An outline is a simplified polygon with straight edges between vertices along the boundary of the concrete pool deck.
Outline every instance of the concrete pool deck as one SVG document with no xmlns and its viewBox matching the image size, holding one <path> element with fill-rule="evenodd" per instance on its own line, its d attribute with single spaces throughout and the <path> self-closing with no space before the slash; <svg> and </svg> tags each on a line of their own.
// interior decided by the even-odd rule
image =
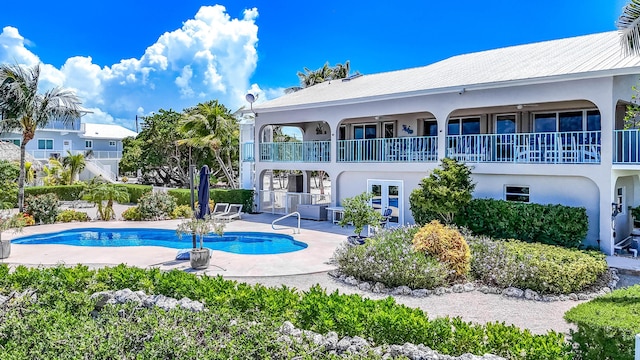
<svg viewBox="0 0 640 360">
<path fill-rule="evenodd" d="M 243 219 L 229 222 L 224 231 L 249 231 L 278 233 L 291 235 L 297 240 L 309 244 L 306 249 L 289 253 L 269 255 L 242 255 L 213 250 L 210 268 L 200 271 L 194 271 L 190 269 L 189 261 L 175 261 L 177 249 L 151 246 L 129 247 L 93 247 L 62 245 L 34 245 L 12 244 L 11 255 L 7 258 L 0 261 L 9 265 L 44 266 L 85 264 L 92 267 L 113 266 L 120 264 L 145 268 L 176 269 L 214 276 L 221 275 L 228 277 L 263 276 L 277 276 L 307 274 L 332 270 L 336 267 L 329 263 L 335 248 L 346 241 L 346 235 L 353 233 L 353 227 L 343 228 L 326 221 L 321 222 L 302 220 L 300 234 L 293 234 L 291 228 L 273 230 L 270 223 L 280 216 L 269 214 L 243 214 Z M 26 227 L 19 233 L 8 231 L 3 233 L 3 239 L 12 239 L 28 235 L 62 231 L 72 229 L 96 227 L 103 228 L 142 228 L 175 229 L 181 220 L 135 222 L 122 221 L 75 223 L 61 223 Z M 297 226 L 297 220 L 290 218 L 281 223 L 286 226 Z M 183 237 L 185 248 L 191 248 L 191 238 Z"/>
</svg>

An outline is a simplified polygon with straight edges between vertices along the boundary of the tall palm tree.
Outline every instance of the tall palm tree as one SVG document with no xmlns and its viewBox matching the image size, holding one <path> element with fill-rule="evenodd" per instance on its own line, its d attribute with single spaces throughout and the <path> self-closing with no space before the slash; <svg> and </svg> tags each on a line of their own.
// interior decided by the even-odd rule
<svg viewBox="0 0 640 360">
<path fill-rule="evenodd" d="M 303 71 L 296 72 L 300 82 L 300 85 L 285 89 L 285 93 L 292 93 L 303 89 L 326 81 L 345 78 L 349 77 L 350 71 L 350 61 L 348 60 L 343 64 L 338 63 L 334 67 L 330 67 L 328 62 L 326 63 L 320 68 L 316 70 L 311 70 L 304 66 Z"/>
<path fill-rule="evenodd" d="M 9 132 L 18 130 L 22 132 L 22 140 L 20 144 L 20 173 L 18 181 L 18 210 L 23 212 L 24 202 L 25 162 L 25 148 L 28 142 L 33 139 L 37 129 L 46 125 L 53 119 L 67 124 L 80 118 L 80 100 L 72 91 L 58 87 L 48 90 L 43 93 L 38 92 L 40 69 L 39 64 L 31 68 L 26 68 L 18 64 L 13 65 L 5 64 L 0 64 L 0 112 L 2 116 L 0 123 L 0 132 Z"/>
<path fill-rule="evenodd" d="M 234 189 L 238 188 L 238 182 L 233 166 L 233 162 L 238 148 L 239 126 L 236 120 L 228 109 L 216 100 L 212 100 L 204 103 L 199 104 L 194 108 L 187 110 L 183 116 L 179 130 L 185 139 L 177 141 L 179 145 L 187 144 L 187 145 L 198 148 L 208 148 L 212 150 L 217 162 L 224 174 L 230 187 Z"/>
<path fill-rule="evenodd" d="M 63 158 L 63 165 L 69 169 L 70 173 L 69 185 L 72 185 L 76 181 L 78 176 L 86 166 L 85 158 L 83 154 L 81 153 L 74 155 L 69 151 L 67 151 L 67 156 Z"/>
<path fill-rule="evenodd" d="M 616 25 L 620 32 L 622 46 L 627 55 L 640 55 L 640 0 L 632 0 L 623 8 L 623 12 L 617 20 Z"/>
</svg>

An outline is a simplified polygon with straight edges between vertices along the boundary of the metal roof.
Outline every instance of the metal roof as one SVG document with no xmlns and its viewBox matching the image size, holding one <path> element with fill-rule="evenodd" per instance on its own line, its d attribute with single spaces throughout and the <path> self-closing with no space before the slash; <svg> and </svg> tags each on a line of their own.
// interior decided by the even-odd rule
<svg viewBox="0 0 640 360">
<path fill-rule="evenodd" d="M 590 78 L 629 74 L 640 74 L 640 57 L 635 56 L 625 57 L 622 50 L 618 31 L 608 32 L 502 48 L 455 56 L 427 66 L 361 76 L 348 81 L 336 80 L 319 84 L 258 105 L 254 105 L 255 112 L 272 111 L 319 106 L 323 105 L 370 101 L 386 98 L 398 98 L 431 93 L 458 92 L 463 88 L 468 89 L 495 88 L 522 84 L 560 81 L 579 78 Z"/>
<path fill-rule="evenodd" d="M 84 123 L 85 128 L 85 132 L 80 134 L 80 137 L 85 138 L 103 139 L 107 139 L 120 140 L 130 136 L 135 137 L 137 133 L 121 126 L 120 125 L 106 124 Z"/>
</svg>

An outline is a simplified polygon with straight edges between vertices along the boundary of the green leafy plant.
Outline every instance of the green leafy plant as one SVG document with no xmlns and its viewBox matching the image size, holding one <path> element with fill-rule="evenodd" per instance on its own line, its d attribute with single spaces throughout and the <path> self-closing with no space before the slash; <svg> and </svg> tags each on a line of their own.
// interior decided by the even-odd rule
<svg viewBox="0 0 640 360">
<path fill-rule="evenodd" d="M 350 198 L 343 199 L 342 204 L 344 209 L 342 218 L 339 223 L 342 227 L 347 226 L 350 222 L 354 227 L 354 232 L 357 237 L 361 237 L 361 233 L 366 225 L 374 226 L 377 225 L 382 221 L 382 215 L 369 204 L 373 196 L 371 193 L 363 193 Z"/>
<path fill-rule="evenodd" d="M 141 197 L 151 193 L 153 189 L 152 186 L 147 185 L 131 184 L 116 184 L 115 186 L 119 187 L 125 191 L 129 194 L 129 201 L 132 203 L 138 203 Z"/>
<path fill-rule="evenodd" d="M 588 228 L 588 218 L 584 207 L 572 207 L 560 205 L 546 205 L 522 203 L 491 199 L 473 199 L 456 218 L 455 222 L 458 226 L 467 228 L 476 234 L 489 236 L 498 239 L 503 238 L 507 239 L 511 238 L 529 242 L 536 242 L 573 248 L 579 247 L 586 236 Z"/>
<path fill-rule="evenodd" d="M 24 217 L 20 213 L 12 215 L 8 213 L 0 213 L 0 240 L 2 240 L 1 236 L 3 232 L 12 229 L 15 231 L 20 231 L 23 227 L 27 225 Z"/>
<path fill-rule="evenodd" d="M 127 192 L 120 187 L 111 184 L 95 182 L 91 182 L 83 192 L 83 198 L 96 204 L 100 219 L 107 221 L 111 220 L 115 218 L 115 213 L 113 207 L 114 202 L 125 203 L 129 201 L 129 196 Z"/>
<path fill-rule="evenodd" d="M 440 220 L 446 224 L 452 223 L 456 214 L 470 202 L 475 185 L 471 179 L 471 170 L 468 166 L 453 159 L 443 158 L 439 168 L 434 169 L 429 175 L 421 180 L 419 187 L 413 190 L 410 195 L 409 201 L 412 214 L 416 223 L 422 225 L 436 219 Z"/>
<path fill-rule="evenodd" d="M 580 359 L 611 359 L 634 360 L 634 335 L 640 333 L 640 284 L 632 287 L 616 290 L 611 293 L 574 307 L 565 314 L 565 319 L 577 326 L 577 331 L 571 331 L 572 342 L 576 345 L 576 352 Z"/>
<path fill-rule="evenodd" d="M 128 221 L 141 221 L 141 215 L 138 206 L 133 206 L 123 211 L 122 216 L 123 220 Z"/>
<path fill-rule="evenodd" d="M 607 271 L 608 267 L 604 254 L 594 251 L 587 251 L 565 248 L 537 243 L 527 243 L 515 240 L 495 240 L 485 237 L 468 236 L 467 241 L 470 245 L 472 256 L 471 271 L 474 276 L 486 284 L 504 288 L 512 286 L 524 289 L 530 289 L 543 294 L 567 294 L 580 291 L 592 285 Z"/>
<path fill-rule="evenodd" d="M 82 198 L 81 194 L 86 188 L 86 184 L 78 183 L 74 185 L 67 185 L 45 186 L 37 186 L 29 187 L 25 188 L 25 195 L 31 195 L 33 196 L 50 193 L 54 193 L 60 201 L 71 201 L 78 200 Z"/>
<path fill-rule="evenodd" d="M 0 209 L 11 208 L 15 207 L 17 205 L 18 191 L 18 185 L 15 183 L 18 178 L 20 170 L 19 166 L 13 163 L 4 160 L 0 160 Z"/>
<path fill-rule="evenodd" d="M 341 272 L 363 281 L 380 282 L 390 287 L 399 286 L 408 286 L 414 289 L 432 289 L 439 286 L 445 285 L 450 272 L 445 265 L 433 258 L 415 250 L 411 240 L 418 229 L 414 227 L 402 227 L 375 234 L 362 246 L 352 246 L 344 244 L 337 248 L 333 257 Z"/>
<path fill-rule="evenodd" d="M 64 222 L 66 223 L 74 221 L 81 222 L 85 222 L 90 220 L 87 213 L 71 209 L 67 209 L 60 212 L 56 217 L 56 221 L 60 222 Z"/>
<path fill-rule="evenodd" d="M 55 222 L 58 211 L 58 199 L 56 195 L 52 193 L 46 194 L 35 196 L 30 196 L 26 198 L 26 203 L 25 210 L 28 214 L 32 215 L 37 223 L 44 224 L 51 224 Z"/>
<path fill-rule="evenodd" d="M 225 224 L 209 217 L 203 218 L 205 219 L 193 218 L 182 221 L 177 227 L 176 232 L 181 239 L 184 234 L 197 236 L 193 243 L 193 248 L 196 249 L 196 239 L 199 240 L 200 248 L 203 250 L 204 236 L 212 231 L 222 237 L 225 225 Z"/>
<path fill-rule="evenodd" d="M 171 213 L 171 217 L 172 219 L 181 218 L 190 218 L 193 216 L 193 212 L 190 206 L 186 205 L 181 205 L 176 207 L 175 208 Z"/>
<path fill-rule="evenodd" d="M 163 220 L 169 218 L 176 207 L 176 203 L 174 198 L 165 192 L 153 192 L 143 196 L 139 199 L 138 208 L 142 220 Z"/>
</svg>

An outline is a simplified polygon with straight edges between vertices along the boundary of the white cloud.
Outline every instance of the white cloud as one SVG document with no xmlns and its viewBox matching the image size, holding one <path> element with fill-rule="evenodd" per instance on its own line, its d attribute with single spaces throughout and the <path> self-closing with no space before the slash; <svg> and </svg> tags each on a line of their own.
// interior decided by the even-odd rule
<svg viewBox="0 0 640 360">
<path fill-rule="evenodd" d="M 86 122 L 121 123 L 129 128 L 134 117 L 148 109 L 152 112 L 161 108 L 179 110 L 193 106 L 202 101 L 218 99 L 230 109 L 234 109 L 245 104 L 244 96 L 257 63 L 257 26 L 255 22 L 259 12 L 255 8 L 246 10 L 241 19 L 232 19 L 221 5 L 201 7 L 193 19 L 186 20 L 181 28 L 160 35 L 157 41 L 146 48 L 140 58 L 124 59 L 110 66 L 101 67 L 93 63 L 91 57 L 78 56 L 69 58 L 60 69 L 44 63 L 42 70 L 42 87 L 61 86 L 75 89 L 86 107 L 94 112 L 84 117 Z M 16 62 L 30 66 L 40 63 L 39 57 L 28 49 L 29 43 L 16 28 L 7 26 L 0 34 L 0 62 Z"/>
</svg>

